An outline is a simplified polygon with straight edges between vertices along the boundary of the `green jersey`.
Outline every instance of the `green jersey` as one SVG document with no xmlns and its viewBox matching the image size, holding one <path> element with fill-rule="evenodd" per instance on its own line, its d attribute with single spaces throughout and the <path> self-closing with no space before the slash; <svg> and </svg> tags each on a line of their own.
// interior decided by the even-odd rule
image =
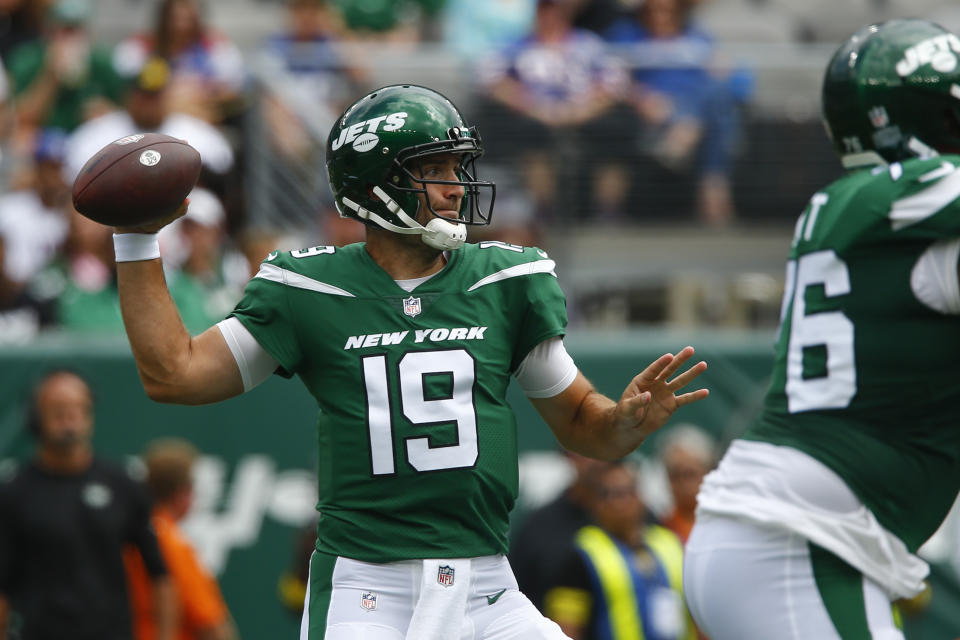
<svg viewBox="0 0 960 640">
<path fill-rule="evenodd" d="M 319 405 L 319 499 L 318 550 L 373 563 L 420 558 L 467 557 L 506 552 L 508 517 L 518 492 L 517 426 L 506 396 L 511 374 L 535 345 L 566 331 L 565 299 L 553 272 L 554 264 L 542 250 L 486 241 L 451 252 L 444 269 L 408 293 L 374 262 L 362 243 L 341 248 L 321 247 L 269 255 L 233 313 L 282 367 L 280 373 L 299 376 Z"/>
<path fill-rule="evenodd" d="M 936 530 L 953 503 L 960 484 L 960 386 L 956 365 L 960 352 L 960 320 L 955 299 L 939 312 L 918 298 L 917 290 L 930 275 L 923 272 L 940 240 L 960 239 L 960 156 L 944 156 L 852 172 L 814 196 L 798 222 L 787 268 L 786 288 L 772 380 L 761 415 L 747 431 L 745 438 L 794 447 L 816 458 L 838 473 L 883 525 L 914 551 Z M 941 261 L 939 275 L 946 289 L 957 289 L 956 253 L 951 261 Z"/>
</svg>

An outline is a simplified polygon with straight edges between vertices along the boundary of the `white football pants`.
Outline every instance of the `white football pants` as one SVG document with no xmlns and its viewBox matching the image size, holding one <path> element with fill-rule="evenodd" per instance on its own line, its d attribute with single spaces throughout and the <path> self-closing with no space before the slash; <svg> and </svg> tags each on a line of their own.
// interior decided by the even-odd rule
<svg viewBox="0 0 960 640">
<path fill-rule="evenodd" d="M 709 515 L 698 518 L 685 549 L 683 585 L 687 604 L 698 626 L 713 640 L 904 640 L 902 633 L 894 624 L 890 601 L 879 586 L 833 555 L 796 534 L 785 529 L 763 526 L 729 517 Z"/>
<path fill-rule="evenodd" d="M 424 566 L 427 561 L 415 560 L 381 564 L 369 563 L 313 552 L 310 563 L 310 574 L 299 640 L 405 640 L 424 581 Z M 463 580 L 466 600 L 465 614 L 456 620 L 461 629 L 447 629 L 443 636 L 445 640 L 569 640 L 556 624 L 544 617 L 518 589 L 516 580 L 506 558 L 498 555 L 456 561 L 469 563 L 469 574 L 449 576 L 454 581 Z"/>
</svg>

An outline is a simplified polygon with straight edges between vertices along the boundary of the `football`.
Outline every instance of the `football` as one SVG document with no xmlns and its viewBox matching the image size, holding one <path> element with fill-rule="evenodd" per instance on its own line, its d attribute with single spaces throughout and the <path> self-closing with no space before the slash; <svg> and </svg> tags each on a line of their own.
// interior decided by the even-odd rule
<svg viewBox="0 0 960 640">
<path fill-rule="evenodd" d="M 78 212 L 95 221 L 110 226 L 137 226 L 163 219 L 177 209 L 197 182 L 201 167 L 200 154 L 184 140 L 157 133 L 143 133 L 124 137 L 108 144 L 88 160 L 80 171 L 72 187 L 73 203 Z"/>
</svg>

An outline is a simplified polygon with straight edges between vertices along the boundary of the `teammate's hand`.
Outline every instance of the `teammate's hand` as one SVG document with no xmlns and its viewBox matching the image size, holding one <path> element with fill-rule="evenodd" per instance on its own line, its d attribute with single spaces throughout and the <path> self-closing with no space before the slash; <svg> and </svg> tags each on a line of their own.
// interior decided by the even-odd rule
<svg viewBox="0 0 960 640">
<path fill-rule="evenodd" d="M 157 221 L 146 224 L 133 227 L 114 227 L 114 233 L 118 234 L 131 233 L 146 233 L 144 234 L 156 233 L 161 229 L 176 220 L 184 216 L 187 212 L 190 201 L 188 197 L 176 210 L 168 216 Z"/>
<path fill-rule="evenodd" d="M 665 354 L 649 365 L 629 383 L 614 410 L 615 428 L 627 430 L 640 430 L 643 439 L 660 428 L 678 408 L 707 397 L 709 393 L 707 389 L 699 389 L 695 391 L 679 394 L 675 393 L 707 369 L 706 361 L 699 362 L 671 380 L 669 379 L 694 353 L 693 347 L 687 346 L 677 354 Z"/>
</svg>

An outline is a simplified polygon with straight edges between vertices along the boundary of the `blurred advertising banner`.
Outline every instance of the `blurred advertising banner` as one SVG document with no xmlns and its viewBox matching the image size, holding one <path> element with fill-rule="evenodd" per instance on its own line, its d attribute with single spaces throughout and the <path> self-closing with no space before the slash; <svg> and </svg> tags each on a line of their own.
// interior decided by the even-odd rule
<svg viewBox="0 0 960 640">
<path fill-rule="evenodd" d="M 95 446 L 101 455 L 118 459 L 137 456 L 154 437 L 178 436 L 189 440 L 204 454 L 196 468 L 196 503 L 184 526 L 203 559 L 216 574 L 243 637 L 295 637 L 300 621 L 281 605 L 277 583 L 295 560 L 302 531 L 313 523 L 316 496 L 316 405 L 298 381 L 274 377 L 249 393 L 217 405 L 186 407 L 156 404 L 145 396 L 125 341 L 53 338 L 25 346 L 0 349 L 0 458 L 22 459 L 31 452 L 30 437 L 24 428 L 31 385 L 44 371 L 65 366 L 89 378 L 97 396 Z M 723 446 L 742 431 L 762 401 L 773 353 L 773 332 L 691 332 L 645 330 L 617 332 L 574 332 L 565 339 L 569 350 L 589 379 L 604 393 L 618 398 L 628 381 L 654 358 L 692 343 L 697 349 L 696 360 L 706 359 L 710 366 L 697 385 L 710 388 L 710 399 L 682 409 L 670 424 L 693 423 L 712 433 Z M 514 385 L 509 393 L 518 415 L 521 485 L 517 514 L 547 498 L 562 486 L 565 476 L 553 435 Z M 907 622 L 912 638 L 938 637 L 935 630 L 957 632 L 960 591 L 955 572 L 944 565 L 936 568 L 933 605 Z M 656 453 L 657 433 L 639 451 L 648 456 Z"/>
</svg>

